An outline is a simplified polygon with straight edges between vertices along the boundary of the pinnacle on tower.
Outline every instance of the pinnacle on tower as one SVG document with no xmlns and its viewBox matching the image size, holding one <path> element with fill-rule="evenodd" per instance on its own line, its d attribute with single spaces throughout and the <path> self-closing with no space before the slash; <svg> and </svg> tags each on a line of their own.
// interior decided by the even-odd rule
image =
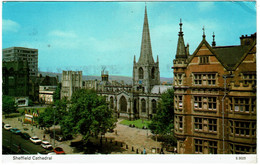
<svg viewBox="0 0 260 165">
<path fill-rule="evenodd" d="M 203 39 L 205 39 L 206 35 L 205 34 L 205 30 L 204 25 L 202 29 L 203 31 Z"/>
<path fill-rule="evenodd" d="M 214 31 L 212 36 L 213 38 L 212 46 L 214 46 L 215 48 L 216 44 L 215 40 L 215 36 Z"/>
<path fill-rule="evenodd" d="M 189 50 L 189 43 L 187 43 L 186 49 L 186 53 L 188 57 L 190 55 Z"/>
<path fill-rule="evenodd" d="M 180 23 L 179 26 L 180 24 L 180 29 L 179 36 L 182 35 L 183 37 L 182 26 L 182 19 L 180 19 Z"/>
<path fill-rule="evenodd" d="M 184 39 L 183 37 L 184 35 L 182 31 L 182 24 L 183 26 L 182 21 L 180 18 L 180 24 L 179 22 L 180 28 L 180 30 L 178 36 L 179 36 L 178 41 L 176 54 L 176 58 L 187 58 L 186 52 L 186 48 L 184 43 Z"/>
</svg>

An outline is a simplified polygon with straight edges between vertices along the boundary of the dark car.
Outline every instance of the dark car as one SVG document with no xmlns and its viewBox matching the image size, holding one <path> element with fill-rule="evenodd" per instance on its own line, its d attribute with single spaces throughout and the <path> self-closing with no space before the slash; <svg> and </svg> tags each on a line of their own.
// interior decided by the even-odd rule
<svg viewBox="0 0 260 165">
<path fill-rule="evenodd" d="M 30 135 L 27 133 L 23 132 L 19 135 L 21 135 L 21 137 L 27 140 L 29 140 L 30 139 Z"/>
<path fill-rule="evenodd" d="M 20 130 L 16 128 L 12 128 L 11 130 L 10 128 L 10 132 L 14 133 L 15 134 L 20 134 L 22 132 Z"/>
</svg>

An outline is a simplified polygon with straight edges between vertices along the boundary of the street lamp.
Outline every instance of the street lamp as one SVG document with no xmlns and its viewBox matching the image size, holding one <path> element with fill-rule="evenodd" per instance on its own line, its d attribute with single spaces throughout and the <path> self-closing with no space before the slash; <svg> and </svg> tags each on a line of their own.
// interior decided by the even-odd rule
<svg viewBox="0 0 260 165">
<path fill-rule="evenodd" d="M 227 75 L 223 75 L 224 81 L 224 95 L 222 99 L 222 124 L 223 138 L 223 155 L 225 151 L 225 142 L 224 144 L 225 140 L 225 131 L 224 127 L 225 129 L 224 121 L 225 117 L 224 116 L 224 101 L 227 94 L 226 89 L 227 84 L 226 83 L 226 79 L 229 78 L 233 78 L 234 76 L 233 74 L 229 74 Z"/>
<path fill-rule="evenodd" d="M 55 148 L 55 108 L 53 109 L 54 111 L 54 127 L 53 125 L 54 131 L 54 143 L 53 147 Z"/>
</svg>

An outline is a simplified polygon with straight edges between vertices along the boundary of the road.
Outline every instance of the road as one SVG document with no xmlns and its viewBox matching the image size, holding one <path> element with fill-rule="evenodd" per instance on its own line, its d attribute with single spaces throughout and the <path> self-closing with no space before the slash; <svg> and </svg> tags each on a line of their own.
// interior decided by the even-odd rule
<svg viewBox="0 0 260 165">
<path fill-rule="evenodd" d="M 26 140 L 24 139 L 19 135 L 14 134 L 9 131 L 2 129 L 2 140 L 3 150 L 3 154 L 10 154 L 10 151 L 9 150 L 11 145 L 11 149 L 15 154 L 18 150 L 18 146 L 20 145 L 23 152 L 23 154 L 36 154 L 39 152 L 43 152 L 47 150 L 43 149 L 40 145 L 33 144 L 30 140 Z"/>
</svg>

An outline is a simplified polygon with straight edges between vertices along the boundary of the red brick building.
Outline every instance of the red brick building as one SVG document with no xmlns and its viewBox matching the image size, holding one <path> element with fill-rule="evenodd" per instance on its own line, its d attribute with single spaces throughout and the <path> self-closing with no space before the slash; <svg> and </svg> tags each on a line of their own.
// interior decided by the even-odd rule
<svg viewBox="0 0 260 165">
<path fill-rule="evenodd" d="M 207 42 L 205 34 L 203 34 L 202 41 L 192 55 L 189 55 L 188 45 L 184 46 L 184 41 L 182 29 L 182 23 L 180 23 L 180 29 L 176 57 L 173 62 L 174 76 L 174 83 L 175 95 L 174 99 L 175 119 L 175 135 L 178 140 L 177 147 L 178 154 L 240 154 L 245 153 L 252 154 L 256 153 L 256 33 L 249 36 L 240 36 L 241 44 L 234 46 L 217 46 L 213 36 L 212 46 Z"/>
</svg>

